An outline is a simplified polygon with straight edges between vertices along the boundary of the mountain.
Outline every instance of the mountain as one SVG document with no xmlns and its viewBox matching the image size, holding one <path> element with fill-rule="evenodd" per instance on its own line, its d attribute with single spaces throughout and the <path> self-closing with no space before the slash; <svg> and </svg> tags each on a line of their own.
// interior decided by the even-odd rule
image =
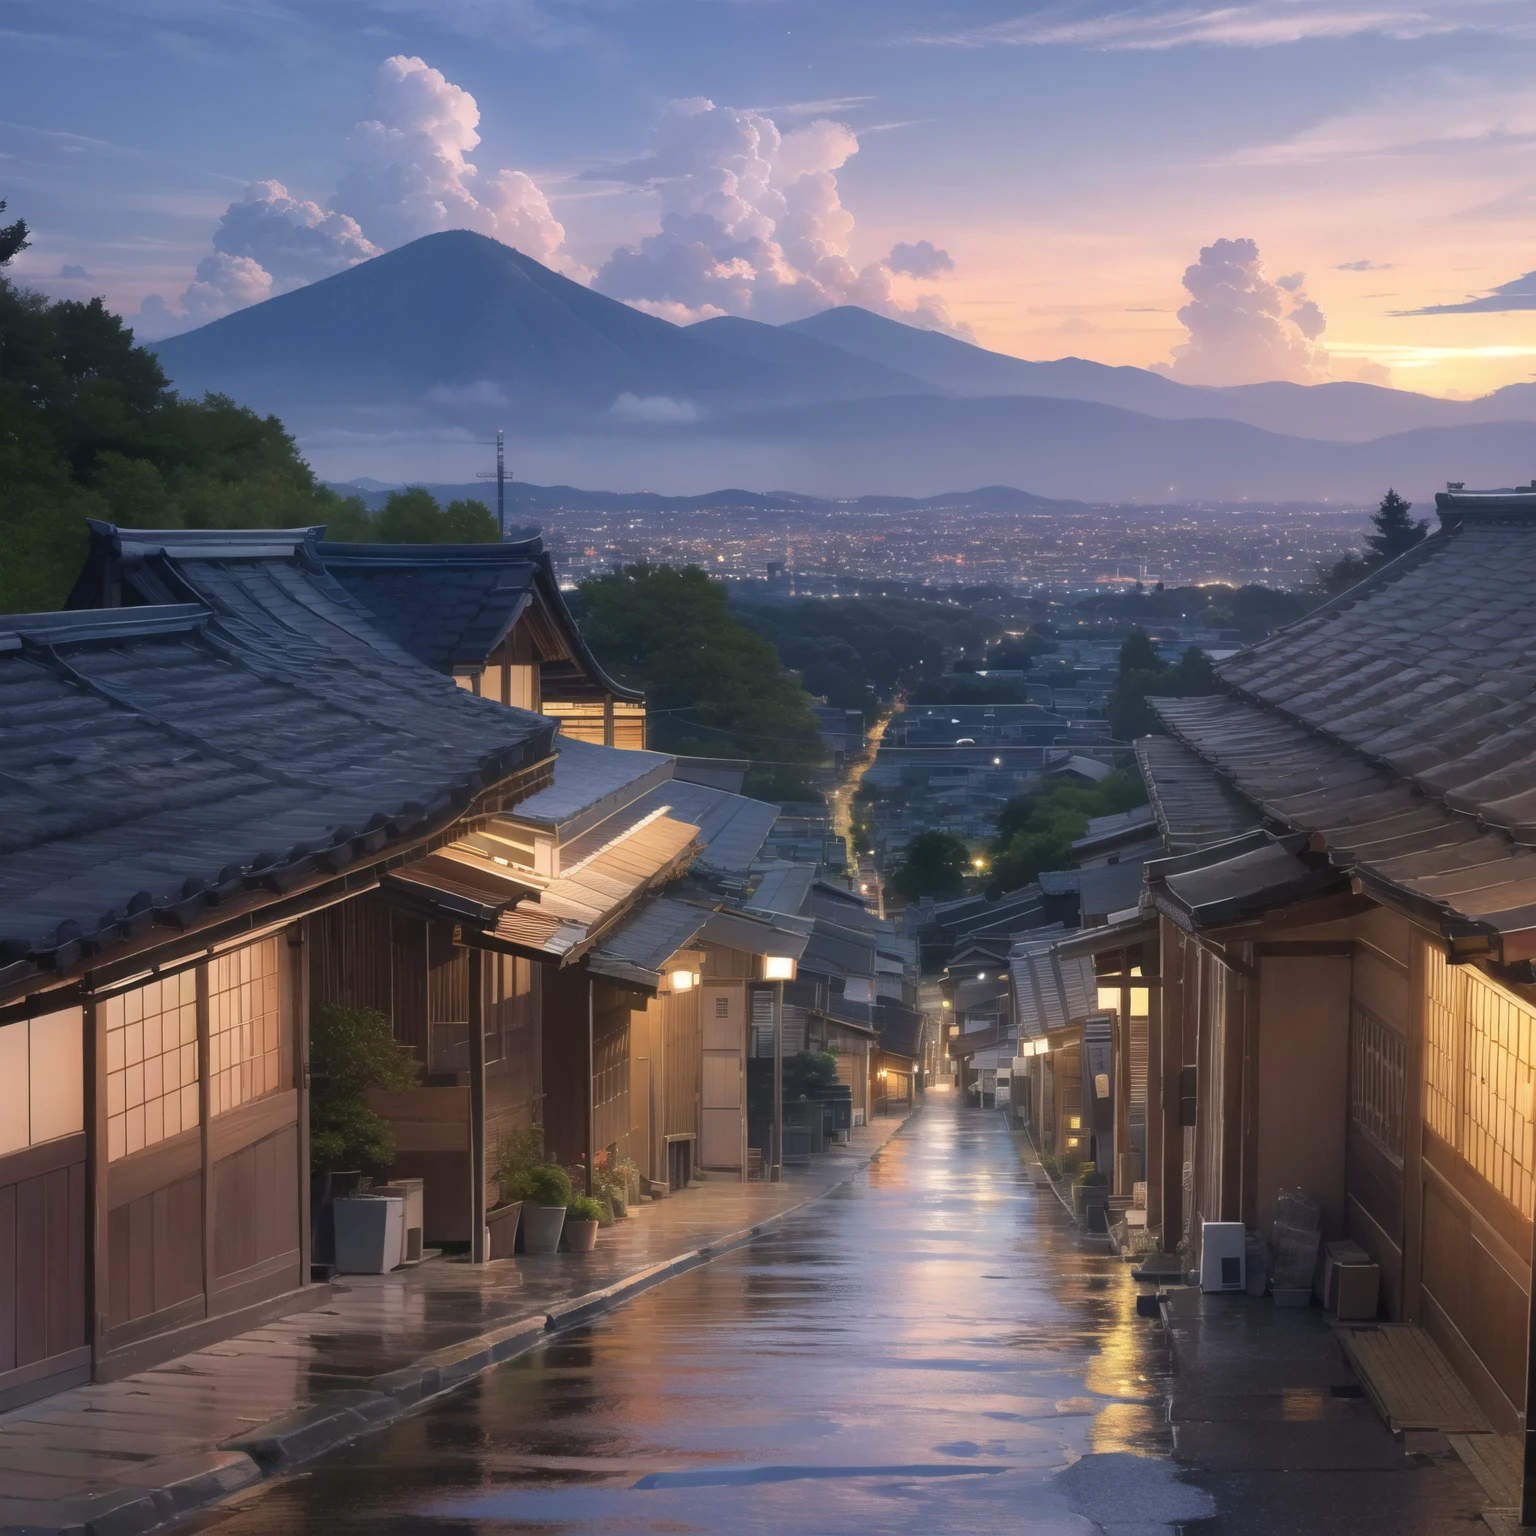
<svg viewBox="0 0 1536 1536">
<path fill-rule="evenodd" d="M 993 352 L 936 332 L 921 330 L 852 306 L 832 309 L 784 327 L 890 368 L 920 377 L 952 394 L 971 397 L 1030 394 L 1115 405 L 1165 419 L 1217 418 L 1240 421 L 1270 431 L 1334 441 L 1362 441 L 1419 427 L 1468 425 L 1474 422 L 1536 419 L 1536 386 L 1516 385 L 1478 401 L 1452 401 L 1361 383 L 1340 381 L 1308 386 L 1285 382 L 1214 388 L 1185 385 L 1148 370 L 1104 365 L 1076 358 L 1036 363 Z"/>
<path fill-rule="evenodd" d="M 285 421 L 322 475 L 389 482 L 462 481 L 497 428 L 506 428 L 515 476 L 553 486 L 654 487 L 673 497 L 709 493 L 718 485 L 777 485 L 822 497 L 933 496 L 956 484 L 1030 485 L 1038 495 L 1089 500 L 1374 500 L 1391 483 L 1418 499 L 1447 478 L 1486 483 L 1525 480 L 1536 466 L 1536 387 L 1517 385 L 1479 402 L 1451 402 L 1359 384 L 1193 389 L 1152 372 L 1073 359 L 1030 363 L 849 307 L 778 327 L 728 317 L 682 327 L 615 302 L 484 236 L 458 230 L 426 237 L 310 286 L 251 307 L 158 345 L 164 368 L 183 392 L 220 391 Z"/>
<path fill-rule="evenodd" d="M 744 321 L 738 327 L 768 333 L 770 340 L 745 341 L 728 326 L 716 328 L 724 346 L 700 327 L 680 328 L 571 281 L 512 248 L 470 231 L 430 235 L 310 286 L 276 297 L 156 345 L 162 365 L 183 392 L 224 391 L 301 429 L 341 424 L 370 427 L 408 410 L 417 420 L 456 423 L 503 415 L 552 427 L 583 423 L 612 412 L 641 422 L 819 400 L 935 390 L 928 382 L 899 376 L 870 361 Z"/>
<path fill-rule="evenodd" d="M 989 486 L 966 492 L 947 492 L 927 498 L 869 495 L 832 501 L 824 498 L 729 488 L 691 496 L 672 496 L 646 491 L 595 491 L 564 485 L 546 486 L 511 480 L 505 488 L 509 517 L 572 511 L 661 512 L 831 513 L 852 508 L 869 512 L 964 509 L 997 512 L 1082 511 L 1088 506 L 1084 502 L 1043 497 L 1007 486 Z M 401 487 L 356 479 L 331 485 L 343 495 L 358 494 L 371 512 L 383 508 L 390 492 Z M 462 497 L 489 501 L 485 482 L 461 483 L 426 483 L 421 486 L 443 504 Z"/>
</svg>

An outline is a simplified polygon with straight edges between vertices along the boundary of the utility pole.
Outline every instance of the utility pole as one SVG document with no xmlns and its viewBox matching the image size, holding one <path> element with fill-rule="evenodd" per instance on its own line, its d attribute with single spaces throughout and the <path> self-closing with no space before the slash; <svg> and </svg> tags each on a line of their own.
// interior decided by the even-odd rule
<svg viewBox="0 0 1536 1536">
<path fill-rule="evenodd" d="M 486 480 L 494 478 L 497 486 L 497 526 L 500 540 L 505 541 L 506 537 L 505 500 L 505 474 L 504 431 L 498 428 L 494 446 L 496 450 L 496 468 L 494 472 L 479 472 L 476 478 Z"/>
</svg>

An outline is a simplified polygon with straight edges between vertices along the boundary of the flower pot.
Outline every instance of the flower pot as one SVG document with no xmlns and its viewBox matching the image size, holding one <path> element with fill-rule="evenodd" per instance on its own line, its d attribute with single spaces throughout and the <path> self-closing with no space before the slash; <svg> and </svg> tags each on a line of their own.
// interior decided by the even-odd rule
<svg viewBox="0 0 1536 1536">
<path fill-rule="evenodd" d="M 311 1264 L 328 1268 L 335 1264 L 335 1239 L 333 1219 L 334 1200 L 352 1195 L 362 1177 L 361 1170 L 317 1172 L 311 1176 Z"/>
<path fill-rule="evenodd" d="M 492 1259 L 510 1258 L 514 1254 L 522 1202 L 514 1201 L 500 1204 L 487 1213 L 486 1222 L 489 1235 L 488 1256 Z"/>
<path fill-rule="evenodd" d="M 542 1206 L 524 1202 L 522 1213 L 525 1252 L 529 1255 L 553 1254 L 557 1251 L 566 1218 L 565 1206 Z"/>
<path fill-rule="evenodd" d="M 565 1222 L 564 1230 L 567 1246 L 571 1252 L 588 1252 L 594 1250 L 599 1224 L 597 1220 L 569 1220 Z"/>
<path fill-rule="evenodd" d="M 399 1262 L 403 1238 L 404 1202 L 400 1197 L 361 1196 L 337 1199 L 333 1206 L 336 1270 L 344 1274 L 383 1274 L 394 1268 Z"/>
</svg>

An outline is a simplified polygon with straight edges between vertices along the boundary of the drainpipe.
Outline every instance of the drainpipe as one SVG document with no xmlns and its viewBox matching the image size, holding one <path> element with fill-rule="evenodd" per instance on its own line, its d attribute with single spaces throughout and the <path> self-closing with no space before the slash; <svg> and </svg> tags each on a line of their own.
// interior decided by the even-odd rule
<svg viewBox="0 0 1536 1536">
<path fill-rule="evenodd" d="M 486 1090 L 483 981 L 483 957 L 481 949 L 470 947 L 468 951 L 468 1007 L 470 1106 L 470 1158 L 471 1168 L 470 1201 L 471 1263 L 486 1263 L 488 1255 L 485 1196 L 486 1140 Z"/>
</svg>

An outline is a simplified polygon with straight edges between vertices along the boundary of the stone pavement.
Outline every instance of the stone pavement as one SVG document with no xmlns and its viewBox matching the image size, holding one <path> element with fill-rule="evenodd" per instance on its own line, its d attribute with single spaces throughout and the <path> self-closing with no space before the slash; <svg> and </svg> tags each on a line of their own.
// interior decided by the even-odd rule
<svg viewBox="0 0 1536 1536">
<path fill-rule="evenodd" d="M 827 1151 L 777 1185 L 714 1180 L 638 1208 L 629 1219 L 601 1232 L 595 1252 L 498 1261 L 476 1267 L 460 1259 L 435 1260 L 391 1275 L 341 1277 L 327 1303 L 115 1382 L 87 1385 L 0 1415 L 0 1536 L 74 1531 L 83 1536 L 132 1536 L 295 1465 L 532 1346 L 547 1332 L 581 1320 L 649 1286 L 750 1240 L 765 1225 L 833 1189 L 870 1161 L 904 1121 L 883 1116 L 873 1126 L 855 1129 L 851 1146 Z"/>
</svg>

